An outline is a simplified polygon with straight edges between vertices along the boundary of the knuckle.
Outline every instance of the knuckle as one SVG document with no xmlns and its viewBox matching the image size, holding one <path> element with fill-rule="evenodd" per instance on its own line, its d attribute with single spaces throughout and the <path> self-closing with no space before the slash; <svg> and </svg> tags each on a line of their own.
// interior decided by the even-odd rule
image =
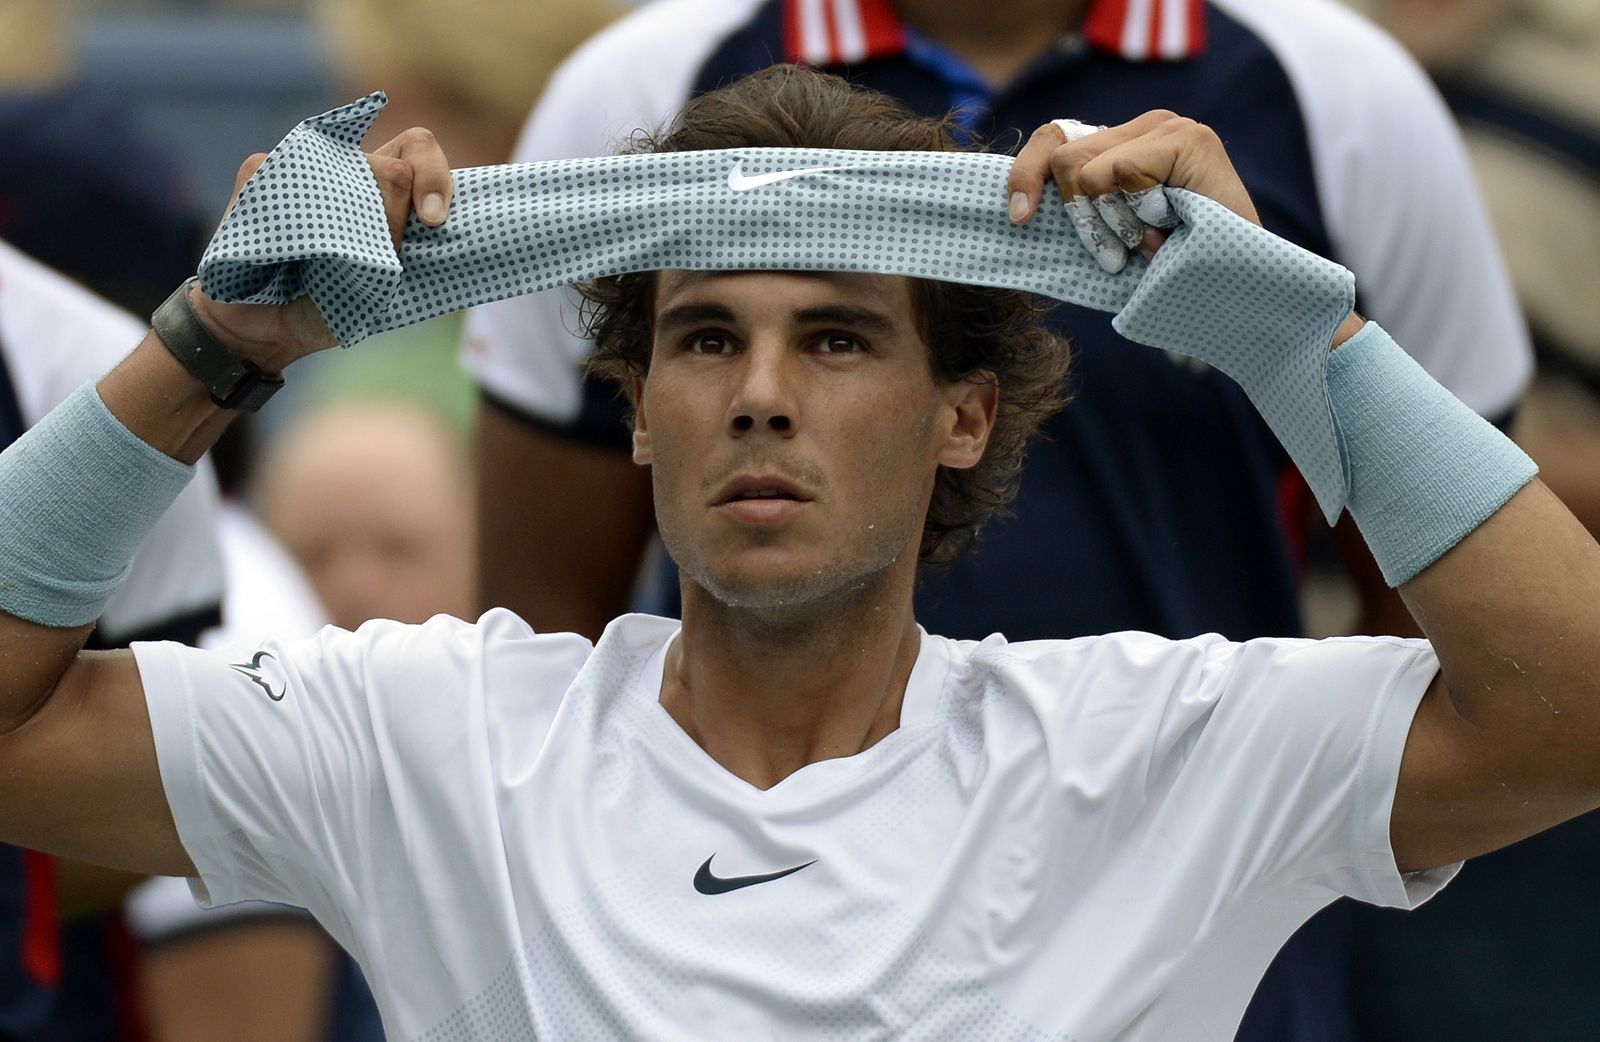
<svg viewBox="0 0 1600 1042">
<path fill-rule="evenodd" d="M 1164 123 L 1163 129 L 1172 132 L 1193 135 L 1198 131 L 1204 131 L 1208 128 L 1189 117 L 1174 115 Z"/>
<path fill-rule="evenodd" d="M 1149 111 L 1146 115 L 1151 121 L 1166 124 L 1176 119 L 1183 119 L 1179 115 L 1170 109 L 1158 108 Z"/>
<path fill-rule="evenodd" d="M 378 179 L 385 184 L 397 186 L 409 186 L 412 180 L 413 172 L 411 164 L 402 159 L 386 156 L 369 155 L 369 160 Z"/>
</svg>

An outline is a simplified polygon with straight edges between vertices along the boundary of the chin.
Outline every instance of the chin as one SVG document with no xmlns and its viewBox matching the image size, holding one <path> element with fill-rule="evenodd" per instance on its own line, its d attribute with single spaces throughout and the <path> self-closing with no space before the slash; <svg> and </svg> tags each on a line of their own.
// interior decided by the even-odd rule
<svg viewBox="0 0 1600 1042">
<path fill-rule="evenodd" d="M 721 569 L 713 568 L 683 569 L 684 577 L 700 587 L 720 604 L 730 608 L 755 611 L 792 609 L 821 604 L 876 586 L 882 581 L 887 570 L 898 559 L 898 555 L 887 560 L 869 562 L 832 560 L 803 567 L 769 568 L 748 567 Z"/>
</svg>

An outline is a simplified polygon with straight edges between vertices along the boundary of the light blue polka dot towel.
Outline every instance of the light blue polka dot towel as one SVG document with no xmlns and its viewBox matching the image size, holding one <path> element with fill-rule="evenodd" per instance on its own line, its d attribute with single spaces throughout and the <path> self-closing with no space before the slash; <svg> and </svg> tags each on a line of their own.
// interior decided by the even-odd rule
<svg viewBox="0 0 1600 1042">
<path fill-rule="evenodd" d="M 1008 157 L 980 154 L 747 149 L 607 157 L 456 170 L 450 219 L 435 230 L 412 218 L 396 257 L 376 183 L 359 144 L 386 99 L 376 94 L 303 122 L 280 143 L 248 183 L 205 252 L 199 271 L 204 291 L 217 300 L 280 304 L 309 293 L 342 344 L 466 307 L 604 275 L 656 269 L 857 271 L 1014 288 L 1116 314 L 1113 327 L 1132 341 L 1197 357 L 1239 381 L 1299 465 L 1331 524 L 1344 506 L 1347 485 L 1324 379 L 1332 334 L 1354 305 L 1351 273 L 1256 227 L 1211 200 L 1175 188 L 1165 192 L 1180 223 L 1150 264 L 1136 257 L 1117 275 L 1102 271 L 1082 245 L 1064 206 L 1046 204 L 1029 224 L 1017 228 L 1006 217 Z"/>
</svg>

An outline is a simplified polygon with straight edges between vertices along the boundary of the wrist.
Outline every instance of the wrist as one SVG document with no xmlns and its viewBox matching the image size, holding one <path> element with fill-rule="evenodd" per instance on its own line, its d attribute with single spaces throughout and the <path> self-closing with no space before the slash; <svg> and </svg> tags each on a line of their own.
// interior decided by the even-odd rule
<svg viewBox="0 0 1600 1042">
<path fill-rule="evenodd" d="M 227 320 L 227 309 L 235 305 L 219 304 L 205 295 L 197 280 L 191 279 L 187 284 L 190 310 L 204 330 L 231 354 L 242 362 L 248 362 L 269 376 L 280 377 L 286 367 L 303 354 L 276 341 L 249 336 Z"/>
<path fill-rule="evenodd" d="M 212 402 L 221 409 L 256 411 L 284 384 L 281 376 L 262 368 L 256 360 L 229 347 L 198 314 L 194 305 L 198 280 L 191 277 L 163 302 L 151 316 L 151 326 L 156 337 L 182 366 L 207 392 Z M 276 356 L 255 352 L 257 358 L 272 361 Z"/>
<path fill-rule="evenodd" d="M 1336 350 L 1347 341 L 1360 332 L 1366 326 L 1366 320 L 1353 310 L 1333 334 L 1330 350 Z"/>
</svg>

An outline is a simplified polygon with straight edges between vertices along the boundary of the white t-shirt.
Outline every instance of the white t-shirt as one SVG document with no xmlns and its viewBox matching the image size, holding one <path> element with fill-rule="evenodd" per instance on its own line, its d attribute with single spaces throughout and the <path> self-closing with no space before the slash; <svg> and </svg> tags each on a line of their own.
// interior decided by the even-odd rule
<svg viewBox="0 0 1600 1042">
<path fill-rule="evenodd" d="M 441 616 L 418 628 L 380 622 L 295 643 L 268 643 L 244 660 L 162 643 L 136 646 L 165 786 L 203 901 L 265 898 L 305 904 L 362 964 L 395 1040 L 897 1038 L 1185 1042 L 1230 1039 L 1262 970 L 1296 926 L 1338 895 L 1406 907 L 1432 896 L 1453 869 L 1401 877 L 1389 846 L 1388 823 L 1404 739 L 1437 662 L 1426 642 L 1389 639 L 1169 641 L 1140 633 L 1016 644 L 923 638 L 897 730 L 862 754 L 810 764 L 765 792 L 724 771 L 658 704 L 664 657 L 679 624 L 645 615 L 619 618 L 595 647 L 576 635 L 536 635 L 515 615 L 495 609 L 474 625 Z"/>
</svg>

